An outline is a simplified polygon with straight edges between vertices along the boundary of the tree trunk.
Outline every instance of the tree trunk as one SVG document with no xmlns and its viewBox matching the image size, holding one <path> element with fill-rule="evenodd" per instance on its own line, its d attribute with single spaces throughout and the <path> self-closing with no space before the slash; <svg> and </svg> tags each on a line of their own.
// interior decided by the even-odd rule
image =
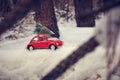
<svg viewBox="0 0 120 80">
<path fill-rule="evenodd" d="M 103 0 L 103 5 L 104 7 L 109 6 L 115 3 L 120 1 L 120 0 Z"/>
<path fill-rule="evenodd" d="M 15 6 L 18 2 L 20 0 L 9 0 L 12 11 L 13 10 Z"/>
<path fill-rule="evenodd" d="M 85 18 L 81 19 L 82 15 L 83 17 L 84 15 L 89 13 L 92 12 L 93 8 L 93 1 L 91 0 L 74 0 L 75 11 L 75 15 L 77 26 L 78 27 L 93 27 L 95 25 L 94 16 L 93 17 Z"/>
<path fill-rule="evenodd" d="M 6 14 L 11 11 L 10 4 L 9 0 L 0 0 L 0 16 L 4 16 Z"/>
<path fill-rule="evenodd" d="M 54 10 L 53 1 L 51 0 L 41 0 L 40 2 L 35 9 L 35 21 L 41 23 L 41 24 L 49 29 L 55 33 L 55 37 L 58 37 L 59 39 L 59 31 L 57 23 L 57 21 Z"/>
</svg>

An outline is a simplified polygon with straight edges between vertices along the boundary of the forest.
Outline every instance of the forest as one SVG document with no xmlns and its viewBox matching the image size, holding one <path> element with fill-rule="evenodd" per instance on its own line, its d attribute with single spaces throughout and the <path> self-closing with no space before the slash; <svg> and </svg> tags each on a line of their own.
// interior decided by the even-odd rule
<svg viewBox="0 0 120 80">
<path fill-rule="evenodd" d="M 0 57 L 0 80 L 120 80 L 119 72 L 120 62 L 120 52 L 118 48 L 120 44 L 119 45 L 120 37 L 120 0 L 0 0 Z M 37 50 L 33 52 L 27 52 L 24 47 L 30 38 L 34 33 L 37 29 L 36 25 L 37 23 L 41 24 L 48 33 L 50 31 L 55 34 L 50 35 L 62 40 L 64 44 L 63 47 L 53 52 L 46 50 Z M 93 72 L 87 71 L 92 64 L 94 64 L 95 69 L 90 68 Z M 37 60 L 37 62 L 41 61 L 39 64 L 32 62 L 32 60 Z M 22 53 L 33 53 L 29 55 L 25 55 Z M 24 73 L 24 70 L 28 70 L 22 76 L 22 70 Z M 106 61 L 104 64 L 104 59 L 102 59 L 103 54 Z M 84 62 L 88 63 L 89 65 L 86 66 L 85 67 Z M 29 67 L 28 64 L 30 65 L 30 72 L 26 67 Z M 16 58 L 17 53 L 18 50 L 18 62 Z M 43 54 L 34 55 L 34 53 L 40 53 L 39 52 Z M 27 58 L 26 64 L 24 61 L 26 60 L 22 58 Z M 80 78 L 78 72 L 85 77 L 80 76 Z M 14 47 L 11 47 L 11 43 L 14 44 Z M 93 60 L 88 58 L 92 58 L 97 55 Z M 98 59 L 98 64 L 94 63 Z M 11 58 L 7 58 L 9 54 Z M 42 55 L 43 59 L 39 59 Z M 79 71 L 79 67 L 83 67 L 82 68 Z M 92 60 L 91 65 L 89 60 Z M 5 68 L 9 71 L 4 71 Z M 102 48 L 98 46 L 103 46 L 103 50 Z M 97 48 L 99 51 L 95 52 Z M 52 64 L 48 66 L 49 62 Z M 6 64 L 9 62 L 10 66 Z M 18 45 L 21 48 L 17 48 Z M 12 57 L 10 53 L 13 53 Z M 92 53 L 96 53 L 94 56 Z M 21 68 L 23 64 L 24 68 Z M 9 74 L 11 70 L 12 74 Z M 90 52 L 91 53 L 92 57 L 90 56 Z M 94 28 L 96 30 L 93 32 Z M 83 64 L 84 66 L 79 66 Z M 99 69 L 101 71 L 99 74 Z M 31 66 L 32 64 L 35 66 Z M 32 70 L 33 68 L 33 72 L 31 72 Z M 21 42 L 22 44 L 18 43 Z M 49 54 L 54 53 L 51 55 Z M 56 60 L 52 59 L 55 58 Z M 46 68 L 47 70 L 43 69 Z M 15 52 L 14 50 L 15 47 Z M 74 77 L 76 78 L 71 78 Z"/>
<path fill-rule="evenodd" d="M 56 35 L 58 37 L 60 36 L 58 27 L 57 22 L 56 16 L 55 14 L 57 13 L 60 17 L 64 17 L 67 20 L 69 20 L 70 17 L 74 15 L 76 22 L 76 26 L 78 27 L 82 27 L 87 26 L 91 27 L 95 26 L 95 20 L 96 16 L 95 14 L 91 14 L 90 16 L 85 18 L 85 16 L 86 16 L 96 10 L 100 10 L 99 9 L 110 5 L 111 7 L 111 4 L 116 2 L 120 0 L 115 0 L 111 1 L 107 0 L 51 0 L 44 0 L 46 1 L 40 0 L 33 0 L 35 1 L 27 0 L 0 0 L 0 5 L 1 5 L 0 9 L 0 13 L 1 19 L 4 18 L 3 22 L 2 22 L 1 26 L 5 26 L 4 27 L 0 27 L 0 34 L 2 33 L 11 27 L 18 21 L 20 20 L 28 14 L 28 12 L 32 11 L 35 12 L 34 15 L 34 19 L 35 21 L 40 23 L 48 28 L 53 31 Z M 73 7 L 75 11 L 75 16 L 74 14 L 70 14 Z M 56 8 L 56 12 L 55 11 Z M 18 15 L 20 16 L 17 16 Z M 10 25 L 7 25 L 8 24 Z"/>
</svg>

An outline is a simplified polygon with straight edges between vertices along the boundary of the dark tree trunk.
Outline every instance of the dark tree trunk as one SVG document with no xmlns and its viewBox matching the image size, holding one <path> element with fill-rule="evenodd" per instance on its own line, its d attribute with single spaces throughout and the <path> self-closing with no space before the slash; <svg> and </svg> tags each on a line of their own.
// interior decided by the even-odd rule
<svg viewBox="0 0 120 80">
<path fill-rule="evenodd" d="M 115 3 L 120 1 L 120 0 L 103 0 L 103 5 L 104 7 L 109 6 Z"/>
<path fill-rule="evenodd" d="M 80 18 L 86 14 L 90 13 L 93 9 L 93 1 L 91 0 L 74 0 L 75 11 L 75 15 L 77 26 L 78 27 L 93 27 L 95 25 L 94 16 L 93 17 L 85 18 L 82 19 Z"/>
<path fill-rule="evenodd" d="M 57 20 L 55 15 L 53 1 L 51 0 L 41 0 L 40 5 L 39 3 L 35 9 L 35 21 L 41 23 L 41 24 L 49 29 L 55 33 L 55 37 L 58 37 L 59 39 L 59 31 L 57 23 Z"/>
<path fill-rule="evenodd" d="M 9 0 L 0 0 L 0 16 L 4 16 L 6 14 L 11 11 L 10 4 Z"/>
<path fill-rule="evenodd" d="M 18 2 L 20 0 L 9 0 L 10 2 L 11 9 L 13 10 L 15 6 Z"/>
</svg>

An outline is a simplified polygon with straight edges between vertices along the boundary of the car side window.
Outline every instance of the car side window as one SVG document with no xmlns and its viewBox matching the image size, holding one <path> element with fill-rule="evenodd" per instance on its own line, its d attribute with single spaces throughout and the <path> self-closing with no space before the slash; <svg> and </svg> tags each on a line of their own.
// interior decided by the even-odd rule
<svg viewBox="0 0 120 80">
<path fill-rule="evenodd" d="M 38 38 L 37 37 L 32 40 L 34 41 L 38 41 Z"/>
<path fill-rule="evenodd" d="M 45 40 L 41 37 L 40 36 L 39 41 L 42 41 Z"/>
</svg>

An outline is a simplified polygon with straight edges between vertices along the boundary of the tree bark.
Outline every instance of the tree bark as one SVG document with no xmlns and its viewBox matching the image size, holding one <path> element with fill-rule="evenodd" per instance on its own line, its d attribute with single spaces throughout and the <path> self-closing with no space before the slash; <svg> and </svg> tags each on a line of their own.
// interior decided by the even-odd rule
<svg viewBox="0 0 120 80">
<path fill-rule="evenodd" d="M 4 16 L 5 15 L 9 12 L 11 11 L 10 2 L 9 0 L 0 0 L 0 16 Z"/>
<path fill-rule="evenodd" d="M 103 5 L 104 7 L 109 6 L 115 3 L 120 1 L 120 0 L 103 0 Z"/>
<path fill-rule="evenodd" d="M 93 11 L 93 1 L 91 0 L 74 0 L 75 12 L 75 17 L 77 25 L 77 27 L 93 27 L 95 24 L 94 15 L 93 17 L 89 17 L 84 19 L 79 19 L 86 14 L 87 14 Z"/>
<path fill-rule="evenodd" d="M 41 0 L 41 1 L 37 6 L 35 9 L 35 21 L 41 23 L 41 24 L 49 29 L 55 33 L 55 37 L 58 37 L 59 39 L 60 34 L 59 36 L 59 31 L 57 23 L 57 20 L 55 14 L 53 2 L 52 0 Z"/>
<path fill-rule="evenodd" d="M 17 3 L 20 4 L 18 3 L 19 1 L 19 0 L 9 0 L 12 11 Z"/>
</svg>

